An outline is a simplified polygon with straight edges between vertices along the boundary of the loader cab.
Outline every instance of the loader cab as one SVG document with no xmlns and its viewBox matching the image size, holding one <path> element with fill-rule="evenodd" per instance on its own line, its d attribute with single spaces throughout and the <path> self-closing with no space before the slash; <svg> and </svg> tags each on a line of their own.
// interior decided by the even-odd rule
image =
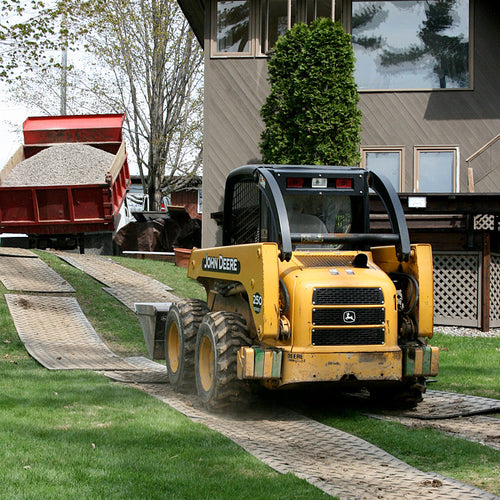
<svg viewBox="0 0 500 500">
<path fill-rule="evenodd" d="M 368 201 L 366 194 L 368 190 L 364 173 L 357 170 L 345 168 L 342 172 L 338 169 L 315 167 L 308 170 L 286 168 L 273 170 L 278 185 L 283 198 L 286 209 L 290 234 L 301 235 L 301 240 L 292 242 L 293 249 L 302 249 L 319 250 L 325 247 L 351 249 L 352 245 L 348 244 L 317 243 L 306 241 L 310 238 L 304 235 L 363 233 L 369 232 Z"/>
<path fill-rule="evenodd" d="M 401 205 L 390 183 L 363 169 L 352 167 L 251 165 L 237 168 L 229 174 L 226 184 L 223 224 L 223 246 L 271 241 L 279 244 L 281 260 L 289 260 L 294 249 L 323 250 L 327 247 L 331 249 L 365 250 L 375 244 L 396 244 L 401 260 L 407 260 L 410 251 L 408 234 Z M 370 186 L 378 193 L 387 209 L 393 230 L 392 234 L 383 235 L 370 233 L 369 222 L 369 202 L 368 195 Z"/>
</svg>

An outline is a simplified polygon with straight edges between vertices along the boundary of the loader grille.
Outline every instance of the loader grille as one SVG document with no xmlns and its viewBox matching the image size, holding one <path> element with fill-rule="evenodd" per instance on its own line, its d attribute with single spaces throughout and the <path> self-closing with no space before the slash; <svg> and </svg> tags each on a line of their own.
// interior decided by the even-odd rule
<svg viewBox="0 0 500 500">
<path fill-rule="evenodd" d="M 383 345 L 385 340 L 384 328 L 365 328 L 361 329 L 357 328 L 350 329 L 312 329 L 312 344 L 315 346 L 335 346 L 358 345 Z"/>
<path fill-rule="evenodd" d="M 338 255 L 316 255 L 312 254 L 310 255 L 300 255 L 295 258 L 305 267 L 308 268 L 337 267 L 342 267 L 349 266 L 354 256 Z"/>
<path fill-rule="evenodd" d="M 354 325 L 372 325 L 383 324 L 385 320 L 385 308 L 367 308 L 351 309 L 339 308 L 337 309 L 313 309 L 312 314 L 312 324 L 315 326 L 324 326 L 345 325 L 346 323 Z"/>
<path fill-rule="evenodd" d="M 380 304 L 384 304 L 384 298 L 382 288 L 315 288 L 313 292 L 313 305 L 357 305 Z"/>
</svg>

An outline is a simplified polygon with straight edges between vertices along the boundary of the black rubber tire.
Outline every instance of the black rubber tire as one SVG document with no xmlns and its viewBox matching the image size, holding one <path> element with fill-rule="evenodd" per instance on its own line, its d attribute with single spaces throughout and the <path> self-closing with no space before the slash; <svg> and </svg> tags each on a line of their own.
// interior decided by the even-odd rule
<svg viewBox="0 0 500 500">
<path fill-rule="evenodd" d="M 183 299 L 172 305 L 167 316 L 165 330 L 165 352 L 166 366 L 170 383 L 174 389 L 178 391 L 185 390 L 193 390 L 195 386 L 194 364 L 196 337 L 198 330 L 204 316 L 209 312 L 206 303 L 200 300 L 194 299 Z"/>
<path fill-rule="evenodd" d="M 210 313 L 205 316 L 199 328 L 196 342 L 195 369 L 197 392 L 203 404 L 209 409 L 214 410 L 244 399 L 248 394 L 248 386 L 245 381 L 237 379 L 237 352 L 243 346 L 251 345 L 251 341 L 248 328 L 245 320 L 240 314 L 220 311 Z"/>
<path fill-rule="evenodd" d="M 425 377 L 414 377 L 398 383 L 386 385 L 370 389 L 370 396 L 376 401 L 383 404 L 389 408 L 394 409 L 408 409 L 413 408 L 419 404 L 423 399 L 423 395 L 426 391 L 426 381 Z"/>
</svg>

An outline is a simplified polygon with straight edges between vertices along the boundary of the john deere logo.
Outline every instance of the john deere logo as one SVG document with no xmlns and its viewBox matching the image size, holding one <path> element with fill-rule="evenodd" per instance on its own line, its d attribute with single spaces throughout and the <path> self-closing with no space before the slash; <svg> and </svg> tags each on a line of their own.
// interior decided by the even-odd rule
<svg viewBox="0 0 500 500">
<path fill-rule="evenodd" d="M 211 256 L 207 254 L 202 260 L 202 270 L 207 271 L 223 272 L 226 273 L 239 274 L 241 267 L 239 260 L 237 258 L 227 257 L 221 255 L 217 256 Z"/>
<path fill-rule="evenodd" d="M 344 323 L 348 323 L 350 324 L 355 323 L 356 319 L 356 313 L 353 311 L 344 311 L 343 315 L 343 319 Z"/>
</svg>

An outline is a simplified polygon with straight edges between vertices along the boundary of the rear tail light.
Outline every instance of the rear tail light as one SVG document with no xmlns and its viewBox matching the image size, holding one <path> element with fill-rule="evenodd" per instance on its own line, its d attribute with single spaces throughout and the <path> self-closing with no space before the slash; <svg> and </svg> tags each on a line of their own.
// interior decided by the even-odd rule
<svg viewBox="0 0 500 500">
<path fill-rule="evenodd" d="M 339 189 L 352 189 L 352 178 L 337 178 L 336 181 L 336 188 Z"/>
<path fill-rule="evenodd" d="M 302 188 L 304 184 L 304 179 L 302 178 L 290 177 L 288 178 L 287 179 L 287 188 Z"/>
</svg>

